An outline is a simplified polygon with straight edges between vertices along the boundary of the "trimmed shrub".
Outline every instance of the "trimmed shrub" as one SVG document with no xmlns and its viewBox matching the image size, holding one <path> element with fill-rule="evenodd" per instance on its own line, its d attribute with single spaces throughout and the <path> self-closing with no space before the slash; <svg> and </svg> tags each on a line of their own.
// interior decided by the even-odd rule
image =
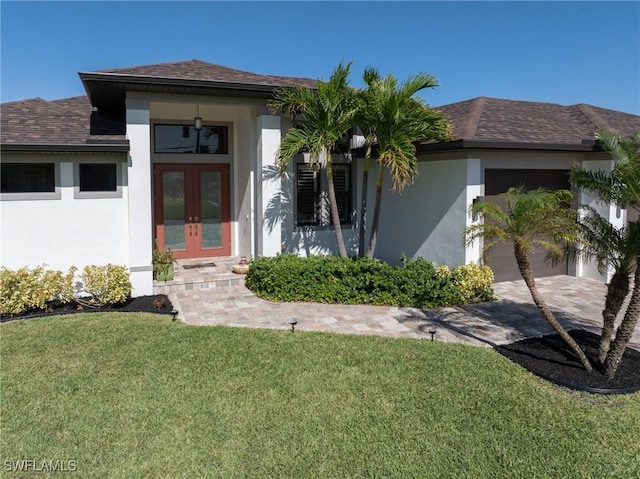
<svg viewBox="0 0 640 479">
<path fill-rule="evenodd" d="M 334 256 L 313 256 L 303 258 L 290 254 L 252 259 L 245 285 L 260 297 L 277 301 L 304 301 L 324 303 L 390 305 L 432 308 L 487 300 L 493 297 L 492 283 L 493 275 L 488 267 L 468 265 L 453 269 L 443 266 L 437 268 L 430 262 L 420 258 L 410 260 L 403 258 L 403 266 L 393 267 L 384 262 L 363 258 L 341 258 Z"/>
<path fill-rule="evenodd" d="M 60 271 L 46 269 L 46 264 L 32 269 L 24 267 L 14 271 L 4 267 L 0 268 L 0 314 L 11 316 L 22 314 L 31 311 L 45 311 L 56 305 L 70 303 L 75 300 L 80 301 L 76 296 L 78 290 L 91 295 L 88 302 L 97 306 L 117 304 L 126 301 L 129 297 L 132 289 L 127 270 L 125 266 L 108 265 L 104 266 L 86 266 L 80 276 L 81 283 L 75 283 L 76 267 L 71 267 L 66 274 Z"/>
<path fill-rule="evenodd" d="M 55 303 L 67 303 L 72 301 L 74 297 L 74 275 L 77 268 L 71 267 L 67 274 L 56 270 L 47 270 L 45 264 L 32 269 L 24 267 L 14 271 L 4 267 L 0 268 L 0 314 L 7 315 L 17 315 L 32 310 L 45 310 Z"/>
<path fill-rule="evenodd" d="M 132 288 L 126 266 L 121 266 L 108 264 L 104 266 L 86 266 L 81 274 L 82 290 L 91 295 L 89 302 L 98 305 L 111 305 L 125 302 L 130 296 Z"/>
</svg>

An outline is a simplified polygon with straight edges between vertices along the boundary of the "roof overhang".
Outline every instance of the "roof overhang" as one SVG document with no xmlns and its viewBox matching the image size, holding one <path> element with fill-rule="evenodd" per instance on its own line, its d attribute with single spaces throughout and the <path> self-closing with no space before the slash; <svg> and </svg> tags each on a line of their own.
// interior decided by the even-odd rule
<svg viewBox="0 0 640 479">
<path fill-rule="evenodd" d="M 80 72 L 79 75 L 92 105 L 101 110 L 111 110 L 124 109 L 125 95 L 129 91 L 191 95 L 221 96 L 266 99 L 271 97 L 278 86 L 218 81 L 167 78 L 144 76 L 137 76 L 109 73 Z"/>
<path fill-rule="evenodd" d="M 464 140 L 457 140 L 449 142 L 425 144 L 417 145 L 417 153 L 425 153 L 442 151 L 461 150 L 485 150 L 489 149 L 496 150 L 526 150 L 549 151 L 563 151 L 586 152 L 603 151 L 598 141 L 594 140 L 584 140 L 580 143 L 575 144 L 561 143 L 542 143 L 502 141 Z"/>
<path fill-rule="evenodd" d="M 129 140 L 109 143 L 73 144 L 4 144 L 0 145 L 0 150 L 3 154 L 14 153 L 62 153 L 71 154 L 75 153 L 90 154 L 120 154 L 129 152 Z"/>
</svg>

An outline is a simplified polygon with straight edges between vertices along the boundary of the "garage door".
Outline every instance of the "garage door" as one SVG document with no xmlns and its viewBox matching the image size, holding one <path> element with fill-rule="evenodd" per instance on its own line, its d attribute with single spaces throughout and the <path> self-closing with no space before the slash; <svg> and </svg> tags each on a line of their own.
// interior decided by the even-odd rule
<svg viewBox="0 0 640 479">
<path fill-rule="evenodd" d="M 558 189 L 570 189 L 569 179 L 566 170 L 512 169 L 485 169 L 485 201 L 500 202 L 498 194 L 506 192 L 510 187 L 516 187 L 522 185 L 528 190 L 541 187 L 553 190 Z M 496 282 L 522 279 L 515 260 L 512 244 L 500 244 L 493 247 L 489 253 L 488 264 L 494 272 Z M 568 265 L 566 261 L 554 266 L 544 262 L 545 252 L 539 251 L 530 255 L 531 266 L 536 277 L 543 277 L 564 274 L 568 273 Z"/>
</svg>

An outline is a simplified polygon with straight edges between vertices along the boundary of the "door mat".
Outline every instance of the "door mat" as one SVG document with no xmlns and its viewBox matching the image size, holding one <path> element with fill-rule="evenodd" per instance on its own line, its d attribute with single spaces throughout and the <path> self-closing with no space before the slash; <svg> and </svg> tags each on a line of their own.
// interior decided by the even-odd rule
<svg viewBox="0 0 640 479">
<path fill-rule="evenodd" d="M 207 263 L 189 264 L 187 264 L 183 265 L 182 268 L 188 270 L 188 269 L 192 269 L 210 267 L 215 267 L 216 265 L 215 263 L 211 262 Z"/>
</svg>

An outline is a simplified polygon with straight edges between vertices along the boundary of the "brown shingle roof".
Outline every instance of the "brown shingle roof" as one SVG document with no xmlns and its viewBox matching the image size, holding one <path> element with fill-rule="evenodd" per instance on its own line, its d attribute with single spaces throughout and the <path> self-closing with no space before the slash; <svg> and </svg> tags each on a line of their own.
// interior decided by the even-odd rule
<svg viewBox="0 0 640 479">
<path fill-rule="evenodd" d="M 595 130 L 607 130 L 625 134 L 630 134 L 640 131 L 640 116 L 615 111 L 584 104 L 565 106 L 551 103 L 531 102 L 480 97 L 474 99 L 443 106 L 438 109 L 444 112 L 452 125 L 453 133 L 455 139 L 477 141 L 526 143 L 562 144 L 579 145 L 584 140 L 593 139 Z"/>
<path fill-rule="evenodd" d="M 122 123 L 118 129 L 113 126 L 113 122 L 92 113 L 92 108 L 86 97 L 75 97 L 53 101 L 48 101 L 38 98 L 0 104 L 0 142 L 5 145 L 86 145 L 88 139 L 93 142 L 120 140 L 125 140 Z"/>
<path fill-rule="evenodd" d="M 102 70 L 93 73 L 143 77 L 191 80 L 234 83 L 243 84 L 271 86 L 275 87 L 299 85 L 312 88 L 316 86 L 316 80 L 299 77 L 279 76 L 258 74 L 194 59 L 186 61 L 164 63 L 133 67 Z"/>
</svg>

